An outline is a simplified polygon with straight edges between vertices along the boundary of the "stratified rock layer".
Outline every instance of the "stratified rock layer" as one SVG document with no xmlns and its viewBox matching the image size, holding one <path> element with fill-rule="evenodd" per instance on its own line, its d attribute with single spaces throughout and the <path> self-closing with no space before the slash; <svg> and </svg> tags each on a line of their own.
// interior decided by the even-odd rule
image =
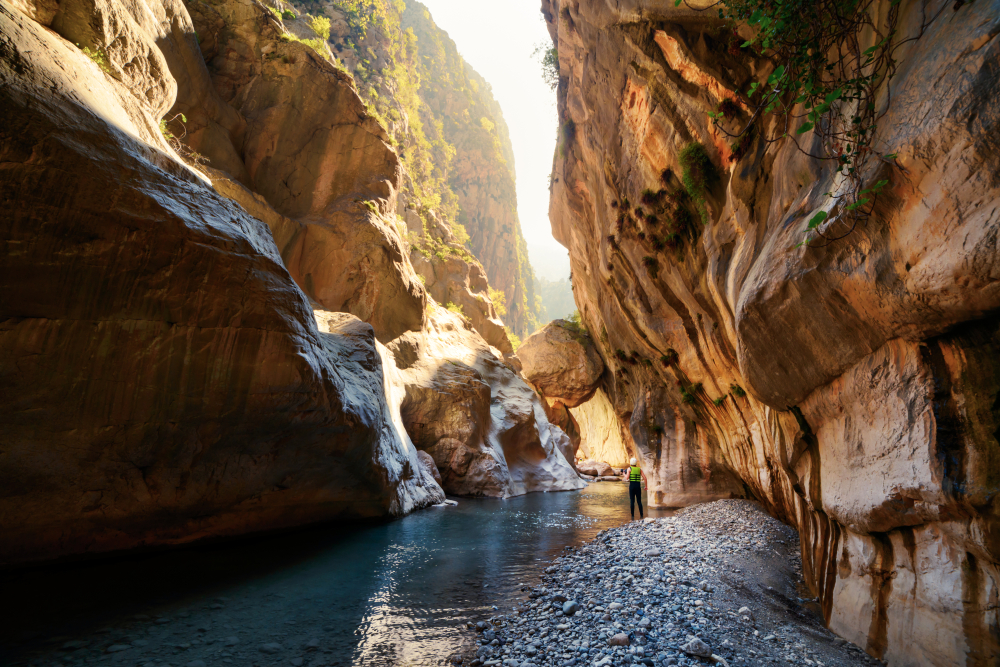
<svg viewBox="0 0 1000 667">
<path fill-rule="evenodd" d="M 608 332 L 596 343 L 609 369 L 603 387 L 628 430 L 650 482 L 651 501 L 665 506 L 740 494 L 759 499 L 772 513 L 800 529 L 805 575 L 817 592 L 831 628 L 893 665 L 993 665 L 1000 657 L 1000 546 L 996 505 L 1000 459 L 997 424 L 1000 283 L 997 279 L 1000 188 L 997 93 L 1000 88 L 1000 3 L 900 4 L 899 40 L 921 35 L 894 52 L 900 69 L 877 103 L 889 106 L 877 133 L 882 148 L 899 156 L 870 176 L 890 181 L 869 222 L 838 242 L 800 246 L 811 213 L 832 203 L 825 193 L 836 190 L 834 167 L 806 156 L 787 140 L 766 144 L 758 138 L 738 157 L 709 117 L 724 96 L 767 78 L 773 65 L 731 45 L 731 28 L 716 23 L 714 10 L 701 12 L 669 2 L 544 1 L 543 6 L 560 58 L 559 100 L 564 146 L 555 159 L 550 215 L 555 235 L 570 250 L 576 298 L 588 330 Z M 691 238 L 656 248 L 654 225 L 615 227 L 623 208 L 640 206 L 643 191 L 679 187 L 679 152 L 694 141 L 703 144 L 722 177 L 705 195 L 705 225 L 695 221 Z M 774 136 L 776 120 L 763 119 L 761 129 Z"/>
</svg>

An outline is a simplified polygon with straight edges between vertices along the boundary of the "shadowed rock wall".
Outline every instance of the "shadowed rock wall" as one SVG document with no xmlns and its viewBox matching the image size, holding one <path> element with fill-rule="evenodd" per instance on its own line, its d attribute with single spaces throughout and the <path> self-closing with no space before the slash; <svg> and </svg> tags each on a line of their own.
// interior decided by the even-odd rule
<svg viewBox="0 0 1000 667">
<path fill-rule="evenodd" d="M 730 46 L 731 32 L 714 15 L 664 2 L 543 1 L 543 7 L 560 59 L 559 105 L 564 149 L 555 156 L 550 216 L 555 236 L 570 250 L 576 300 L 589 331 L 608 368 L 603 387 L 641 456 L 654 504 L 675 505 L 730 496 L 754 497 L 801 532 L 805 576 L 819 596 L 831 628 L 893 665 L 993 665 L 999 658 L 997 496 L 1000 449 L 997 439 L 998 235 L 1000 228 L 1000 163 L 997 159 L 1000 9 L 997 3 L 902 3 L 900 38 L 923 34 L 898 50 L 899 71 L 877 103 L 889 106 L 879 125 L 879 141 L 899 158 L 870 176 L 891 181 L 868 224 L 839 242 L 800 248 L 808 218 L 835 188 L 834 168 L 802 153 L 788 141 L 755 142 L 735 157 L 728 138 L 708 118 L 724 96 L 765 79 L 773 66 Z M 658 246 L 655 224 L 616 228 L 623 206 L 639 207 L 643 190 L 666 188 L 679 187 L 679 152 L 692 142 L 702 142 L 722 177 L 705 196 L 706 225 L 696 221 L 686 241 Z M 763 119 L 771 135 L 777 119 Z"/>
<path fill-rule="evenodd" d="M 6 213 L 0 221 L 0 291 L 0 404 L 0 564 L 277 528 L 330 518 L 398 515 L 442 499 L 441 489 L 417 466 L 416 451 L 392 429 L 371 327 L 365 340 L 318 332 L 307 302 L 283 266 L 267 226 L 212 190 L 210 183 L 180 162 L 163 140 L 152 112 L 170 100 L 141 98 L 68 43 L 6 4 L 0 4 L 0 103 L 5 121 L 0 130 L 0 194 Z"/>
</svg>

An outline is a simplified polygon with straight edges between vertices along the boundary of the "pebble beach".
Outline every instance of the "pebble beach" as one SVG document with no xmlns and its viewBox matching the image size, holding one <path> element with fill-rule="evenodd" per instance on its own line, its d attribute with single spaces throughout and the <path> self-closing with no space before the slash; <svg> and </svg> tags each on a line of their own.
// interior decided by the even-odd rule
<svg viewBox="0 0 1000 667">
<path fill-rule="evenodd" d="M 743 500 L 723 500 L 691 507 L 673 516 L 633 522 L 601 532 L 594 540 L 555 559 L 537 584 L 523 588 L 527 598 L 517 601 L 509 612 L 477 623 L 477 641 L 451 656 L 452 662 L 478 667 L 611 666 L 641 664 L 650 666 L 723 664 L 734 665 L 789 664 L 826 667 L 881 664 L 862 650 L 826 629 L 817 604 L 802 584 L 798 535 L 794 530 L 766 514 L 757 503 Z"/>
</svg>

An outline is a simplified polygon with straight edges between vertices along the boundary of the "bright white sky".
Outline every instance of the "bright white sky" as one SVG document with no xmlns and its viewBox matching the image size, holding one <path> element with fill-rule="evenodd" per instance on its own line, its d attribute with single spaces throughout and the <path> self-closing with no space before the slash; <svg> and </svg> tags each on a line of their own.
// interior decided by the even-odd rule
<svg viewBox="0 0 1000 667">
<path fill-rule="evenodd" d="M 556 141 L 558 120 L 555 105 L 555 95 L 542 80 L 540 63 L 531 56 L 535 45 L 542 41 L 549 45 L 551 41 L 541 16 L 539 0 L 505 0 L 501 3 L 491 0 L 421 0 L 428 8 L 436 24 L 448 33 L 467 62 L 490 83 L 508 126 L 515 156 L 518 214 L 536 275 L 553 281 L 570 276 L 567 251 L 553 239 L 548 218 L 548 180 Z"/>
</svg>

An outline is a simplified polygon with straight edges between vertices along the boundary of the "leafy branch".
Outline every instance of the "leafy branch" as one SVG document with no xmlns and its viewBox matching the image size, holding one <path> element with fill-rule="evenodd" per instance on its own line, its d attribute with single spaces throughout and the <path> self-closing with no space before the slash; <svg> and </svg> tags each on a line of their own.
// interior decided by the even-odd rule
<svg viewBox="0 0 1000 667">
<path fill-rule="evenodd" d="M 880 13 L 877 0 L 729 0 L 723 5 L 717 2 L 719 18 L 733 25 L 744 24 L 754 33 L 737 48 L 770 61 L 774 67 L 765 81 L 754 81 L 746 92 L 737 95 L 751 117 L 736 134 L 719 128 L 735 140 L 742 156 L 754 133 L 767 144 L 788 139 L 805 155 L 836 164 L 837 186 L 826 195 L 838 198 L 839 218 L 847 230 L 836 236 L 821 228 L 830 215 L 825 211 L 816 212 L 807 223 L 805 245 L 820 237 L 827 243 L 846 237 L 870 217 L 878 196 L 889 183 L 884 179 L 866 187 L 866 182 L 876 175 L 882 162 L 892 163 L 896 155 L 878 152 L 877 122 L 887 113 L 891 99 L 888 83 L 896 73 L 898 61 L 893 55 L 902 44 L 920 38 L 930 21 L 925 20 L 917 36 L 900 41 L 897 31 L 900 0 L 891 0 L 887 10 Z M 709 114 L 715 120 L 739 117 L 739 105 L 730 103 Z M 758 121 L 767 115 L 775 119 L 770 135 L 757 129 Z M 815 134 L 811 146 L 801 147 L 797 137 L 811 131 Z M 884 100 L 879 103 L 876 96 L 885 91 Z"/>
</svg>

